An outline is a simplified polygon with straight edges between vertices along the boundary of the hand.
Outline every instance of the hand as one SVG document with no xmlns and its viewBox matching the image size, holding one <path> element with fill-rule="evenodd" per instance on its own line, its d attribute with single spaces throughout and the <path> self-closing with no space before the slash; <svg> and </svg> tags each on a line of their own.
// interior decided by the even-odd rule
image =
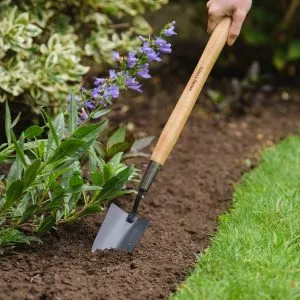
<svg viewBox="0 0 300 300">
<path fill-rule="evenodd" d="M 229 46 L 233 45 L 240 33 L 241 28 L 247 14 L 250 9 L 252 4 L 252 0 L 210 0 L 207 2 L 208 14 L 208 28 L 207 30 L 210 35 L 223 17 L 228 16 L 232 18 L 232 23 L 229 32 L 227 42 Z"/>
</svg>

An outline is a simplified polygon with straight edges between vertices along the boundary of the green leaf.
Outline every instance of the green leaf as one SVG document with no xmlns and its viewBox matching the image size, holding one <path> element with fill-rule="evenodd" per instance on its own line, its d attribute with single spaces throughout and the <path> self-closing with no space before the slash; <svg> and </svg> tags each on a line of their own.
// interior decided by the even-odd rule
<svg viewBox="0 0 300 300">
<path fill-rule="evenodd" d="M 109 200 L 113 199 L 115 196 L 117 194 L 122 190 L 123 186 L 128 180 L 131 174 L 133 173 L 134 169 L 133 167 L 128 167 L 117 175 L 112 178 L 103 186 L 99 196 L 99 201 Z"/>
<path fill-rule="evenodd" d="M 5 198 L 5 201 L 3 205 L 0 209 L 2 212 L 6 210 L 16 201 L 22 196 L 24 185 L 22 180 L 17 180 L 13 182 L 8 186 L 8 187 Z"/>
<path fill-rule="evenodd" d="M 113 156 L 119 152 L 125 152 L 129 147 L 130 146 L 128 142 L 122 142 L 120 143 L 115 144 L 111 147 L 110 147 L 106 154 L 106 157 L 109 158 Z"/>
<path fill-rule="evenodd" d="M 1 163 L 7 160 L 8 156 L 0 154 L 0 163 Z"/>
<path fill-rule="evenodd" d="M 105 115 L 111 111 L 111 109 L 104 109 L 97 111 L 93 112 L 90 116 L 91 119 L 97 119 Z"/>
<path fill-rule="evenodd" d="M 30 165 L 29 165 L 25 171 L 24 180 L 24 187 L 26 188 L 34 181 L 36 177 L 41 164 L 41 162 L 40 160 L 36 160 Z"/>
<path fill-rule="evenodd" d="M 25 130 L 24 134 L 25 138 L 31 139 L 29 138 L 31 138 L 40 136 L 43 132 L 44 131 L 43 128 L 40 127 L 36 125 L 34 125 L 29 127 Z"/>
<path fill-rule="evenodd" d="M 23 219 L 21 218 L 26 218 L 24 215 L 25 212 L 31 204 L 32 196 L 32 194 L 27 192 L 28 193 L 23 194 L 19 201 L 18 202 L 17 206 L 14 208 L 13 213 L 13 217 L 16 218 Z"/>
<path fill-rule="evenodd" d="M 37 232 L 47 232 L 51 230 L 56 223 L 56 217 L 55 217 L 51 215 L 46 217 L 41 218 L 41 221 L 36 231 Z"/>
<path fill-rule="evenodd" d="M 116 130 L 108 140 L 107 143 L 107 150 L 109 151 L 111 147 L 117 144 L 122 143 L 125 141 L 125 128 L 118 128 L 120 129 Z"/>
<path fill-rule="evenodd" d="M 29 24 L 26 26 L 26 30 L 30 33 L 30 36 L 34 37 L 40 34 L 41 32 L 42 34 L 42 29 L 39 27 L 33 24 Z"/>
<path fill-rule="evenodd" d="M 23 149 L 22 135 L 19 142 L 17 141 L 15 136 L 13 132 L 13 130 L 11 130 L 11 137 L 16 151 L 21 161 L 26 168 L 27 165 Z"/>
<path fill-rule="evenodd" d="M 7 141 L 8 144 L 11 144 L 11 127 L 12 129 L 11 122 L 11 115 L 10 111 L 7 100 L 5 106 L 5 129 Z"/>
<path fill-rule="evenodd" d="M 134 17 L 133 22 L 133 27 L 136 33 L 140 35 L 148 35 L 152 33 L 152 28 L 149 24 L 142 16 L 138 15 Z"/>
<path fill-rule="evenodd" d="M 50 157 L 55 149 L 59 146 L 63 137 L 65 126 L 64 117 L 63 113 L 61 113 L 55 118 L 53 122 L 51 120 L 47 113 L 42 110 L 42 113 L 44 117 L 47 121 L 50 131 L 49 130 L 47 145 L 47 149 L 46 154 L 47 152 L 47 157 Z M 56 143 L 55 144 L 55 145 L 52 144 Z"/>
<path fill-rule="evenodd" d="M 245 40 L 246 40 L 247 44 L 255 46 L 261 46 L 267 44 L 269 40 L 269 35 L 261 30 L 261 29 L 254 28 L 253 26 L 246 26 L 246 23 L 242 31 L 242 35 Z"/>
<path fill-rule="evenodd" d="M 41 241 L 39 238 L 32 236 L 28 236 L 24 234 L 18 230 L 13 228 L 8 228 L 6 229 L 0 229 L 0 247 L 6 247 L 13 246 L 16 244 L 29 244 L 33 242 L 37 242 L 41 243 Z"/>
<path fill-rule="evenodd" d="M 108 164 L 111 168 L 114 171 L 120 164 L 123 154 L 123 152 L 119 152 L 115 154 L 110 160 Z"/>
<path fill-rule="evenodd" d="M 103 212 L 103 208 L 98 204 L 100 203 L 96 202 L 94 203 L 93 203 L 88 206 L 77 215 L 77 219 L 81 218 L 85 216 L 101 212 L 102 210 Z"/>
<path fill-rule="evenodd" d="M 284 50 L 280 48 L 277 48 L 273 57 L 273 64 L 277 70 L 281 70 L 285 67 L 286 63 L 286 54 Z"/>
<path fill-rule="evenodd" d="M 86 144 L 86 142 L 78 139 L 70 138 L 67 140 L 63 141 L 55 151 L 50 159 L 48 160 L 47 164 L 53 163 L 59 160 L 64 157 L 71 157 L 76 154 L 81 150 L 83 149 L 83 148 Z"/>
<path fill-rule="evenodd" d="M 69 129 L 71 134 L 75 131 L 78 125 L 78 109 L 76 100 L 74 96 L 74 94 L 72 91 L 71 96 L 70 106 L 69 119 Z"/>
<path fill-rule="evenodd" d="M 23 171 L 19 169 L 19 159 L 17 156 L 17 158 L 13 163 L 10 168 L 7 178 L 7 183 L 9 184 L 16 180 L 21 178 L 21 171 Z"/>
<path fill-rule="evenodd" d="M 154 136 L 150 136 L 146 137 L 136 140 L 131 147 L 130 151 L 134 152 L 138 152 L 143 149 L 149 146 L 152 142 L 154 138 Z"/>
<path fill-rule="evenodd" d="M 295 40 L 291 41 L 288 47 L 287 55 L 287 59 L 288 61 L 292 61 L 299 60 L 300 58 L 300 40 Z"/>
<path fill-rule="evenodd" d="M 134 153 L 136 152 L 129 152 L 131 153 L 127 153 L 123 155 L 122 160 L 125 161 L 125 160 L 139 157 L 143 157 L 148 158 L 150 156 L 149 153 L 140 152 Z"/>
<path fill-rule="evenodd" d="M 76 129 L 72 135 L 72 137 L 79 139 L 82 139 L 86 141 L 97 138 L 99 136 L 100 132 L 104 130 L 104 129 L 107 125 L 107 121 L 104 121 L 94 124 L 83 125 Z"/>
<path fill-rule="evenodd" d="M 104 182 L 103 174 L 99 171 L 95 171 L 91 172 L 91 180 L 94 185 L 102 186 Z"/>
<path fill-rule="evenodd" d="M 81 176 L 79 172 L 75 172 L 74 175 L 73 173 L 69 180 L 69 187 L 77 187 L 83 185 L 84 182 L 82 177 Z"/>
<path fill-rule="evenodd" d="M 45 150 L 45 143 L 44 141 L 40 141 L 42 142 L 38 143 L 38 147 L 39 157 L 42 158 L 44 154 Z"/>
<path fill-rule="evenodd" d="M 20 118 L 21 114 L 21 112 L 20 112 L 12 123 L 11 125 L 11 129 L 12 127 L 13 129 L 18 122 Z"/>
</svg>

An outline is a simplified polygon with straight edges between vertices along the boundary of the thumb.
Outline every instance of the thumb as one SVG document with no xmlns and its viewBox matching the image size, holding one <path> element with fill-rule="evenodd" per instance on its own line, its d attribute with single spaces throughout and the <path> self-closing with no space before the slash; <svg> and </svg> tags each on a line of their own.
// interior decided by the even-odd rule
<svg viewBox="0 0 300 300">
<path fill-rule="evenodd" d="M 232 18 L 232 23 L 229 32 L 227 42 L 229 46 L 232 46 L 239 35 L 241 30 L 241 28 L 246 16 L 246 14 L 245 12 L 240 10 L 236 10 L 233 15 Z"/>
</svg>

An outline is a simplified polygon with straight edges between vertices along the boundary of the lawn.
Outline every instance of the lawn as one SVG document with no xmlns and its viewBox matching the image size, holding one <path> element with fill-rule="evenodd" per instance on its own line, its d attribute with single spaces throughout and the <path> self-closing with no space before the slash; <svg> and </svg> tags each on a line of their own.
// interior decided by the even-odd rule
<svg viewBox="0 0 300 300">
<path fill-rule="evenodd" d="M 204 253 L 199 256 L 194 271 L 178 289 L 177 293 L 171 297 L 173 300 L 206 299 L 300 299 L 300 195 L 299 191 L 300 175 L 300 137 L 289 137 L 274 148 L 268 150 L 264 153 L 262 163 L 242 178 L 241 183 L 236 186 L 233 198 L 232 210 L 219 218 L 219 228 L 212 240 L 211 247 Z"/>
</svg>

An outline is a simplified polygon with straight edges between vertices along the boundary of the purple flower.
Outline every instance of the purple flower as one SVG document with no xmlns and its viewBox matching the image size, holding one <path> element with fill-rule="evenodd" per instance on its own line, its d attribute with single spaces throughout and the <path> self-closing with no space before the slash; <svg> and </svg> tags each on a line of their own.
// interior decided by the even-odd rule
<svg viewBox="0 0 300 300">
<path fill-rule="evenodd" d="M 114 85 L 111 85 L 107 87 L 104 92 L 103 97 L 105 98 L 109 97 L 116 98 L 118 97 L 120 93 L 119 91 L 119 87 L 118 87 Z"/>
<path fill-rule="evenodd" d="M 98 86 L 97 88 L 93 88 L 91 91 L 91 96 L 95 99 L 99 97 L 101 90 Z"/>
<path fill-rule="evenodd" d="M 107 80 L 104 78 L 95 78 L 94 85 L 97 86 L 101 85 Z"/>
<path fill-rule="evenodd" d="M 138 60 L 135 56 L 136 56 L 136 53 L 134 52 L 129 52 L 128 55 L 127 60 L 127 64 L 128 68 L 133 68 L 136 64 Z"/>
<path fill-rule="evenodd" d="M 116 60 L 116 62 L 120 60 L 120 56 L 119 52 L 115 51 L 111 52 L 113 53 L 113 58 L 115 62 Z"/>
<path fill-rule="evenodd" d="M 147 63 L 142 65 L 141 64 L 139 71 L 138 70 L 137 75 L 141 76 L 143 78 L 147 79 L 151 78 L 151 75 L 149 73 L 149 64 Z"/>
<path fill-rule="evenodd" d="M 175 21 L 172 21 L 169 25 L 169 27 L 167 29 L 163 30 L 163 34 L 166 36 L 178 35 L 177 34 L 174 30 L 175 28 Z"/>
<path fill-rule="evenodd" d="M 131 77 L 131 76 L 126 79 L 126 84 L 128 88 L 133 90 L 135 91 L 142 92 L 141 88 L 140 90 L 141 85 L 136 79 L 135 77 Z"/>
<path fill-rule="evenodd" d="M 83 121 L 89 118 L 89 117 L 85 109 L 83 108 L 81 108 L 81 112 L 79 114 L 80 120 Z"/>
<path fill-rule="evenodd" d="M 165 40 L 160 37 L 159 37 L 155 39 L 155 45 L 158 46 L 158 50 L 161 52 L 166 53 L 170 53 L 172 52 L 171 45 L 171 44 L 166 42 Z"/>
<path fill-rule="evenodd" d="M 93 109 L 95 107 L 95 103 L 94 105 L 93 101 L 88 101 L 84 103 L 84 105 L 86 108 Z"/>
<path fill-rule="evenodd" d="M 172 52 L 171 45 L 170 43 L 167 43 L 159 47 L 159 51 L 163 53 L 170 53 Z"/>
<path fill-rule="evenodd" d="M 110 69 L 109 72 L 109 78 L 112 79 L 116 79 L 117 78 L 116 71 L 112 69 Z"/>
<path fill-rule="evenodd" d="M 167 42 L 167 41 L 160 37 L 157 37 L 154 42 L 156 46 L 159 46 L 160 47 L 166 44 Z"/>
<path fill-rule="evenodd" d="M 147 55 L 148 59 L 151 61 L 159 61 L 157 62 L 161 61 L 161 58 L 159 57 L 159 53 L 155 52 L 153 48 L 150 47 L 149 42 L 144 42 L 143 46 L 140 49 L 141 52 Z"/>
</svg>

